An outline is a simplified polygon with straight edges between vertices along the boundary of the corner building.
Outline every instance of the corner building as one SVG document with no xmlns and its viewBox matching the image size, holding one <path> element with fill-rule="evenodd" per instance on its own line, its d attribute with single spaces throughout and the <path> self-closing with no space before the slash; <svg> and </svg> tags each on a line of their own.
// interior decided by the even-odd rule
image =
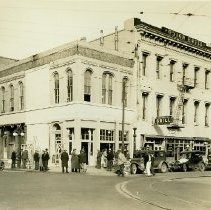
<svg viewBox="0 0 211 210">
<path fill-rule="evenodd" d="M 74 42 L 30 57 L 1 68 L 0 73 L 1 92 L 0 93 L 1 108 L 0 123 L 0 159 L 10 159 L 12 150 L 16 150 L 19 154 L 22 149 L 28 148 L 31 158 L 35 149 L 41 150 L 47 148 L 50 154 L 50 164 L 56 164 L 58 160 L 61 149 L 67 149 L 70 155 L 73 148 L 77 148 L 78 154 L 83 146 L 86 150 L 88 155 L 88 161 L 89 165 L 95 165 L 98 150 L 111 148 L 117 150 L 121 145 L 122 113 L 122 104 L 121 100 L 122 94 L 122 82 L 124 78 L 127 82 L 127 109 L 125 113 L 127 120 L 125 123 L 125 130 L 128 131 L 125 141 L 127 145 L 128 150 L 132 151 L 132 145 L 128 143 L 132 136 L 132 123 L 135 116 L 135 102 L 131 99 L 135 98 L 135 88 L 133 84 L 134 76 L 133 70 L 134 64 L 133 57 L 123 55 L 118 52 L 113 52 L 96 48 L 85 42 Z"/>
<path fill-rule="evenodd" d="M 205 150 L 205 145 L 210 143 L 211 135 L 211 131 L 210 127 L 211 123 L 210 109 L 211 97 L 211 49 L 205 43 L 164 27 L 159 28 L 146 23 L 136 18 L 124 21 L 124 29 L 120 30 L 115 29 L 114 33 L 106 35 L 101 34 L 101 38 L 91 41 L 91 44 L 104 48 L 118 51 L 130 55 L 134 55 L 135 64 L 134 69 L 135 79 L 133 84 L 136 86 L 136 97 L 132 99 L 136 104 L 134 124 L 136 131 L 134 135 L 134 148 L 138 149 L 142 147 L 147 143 L 154 149 L 165 149 L 174 156 L 186 147 L 191 145 L 191 149 Z"/>
</svg>

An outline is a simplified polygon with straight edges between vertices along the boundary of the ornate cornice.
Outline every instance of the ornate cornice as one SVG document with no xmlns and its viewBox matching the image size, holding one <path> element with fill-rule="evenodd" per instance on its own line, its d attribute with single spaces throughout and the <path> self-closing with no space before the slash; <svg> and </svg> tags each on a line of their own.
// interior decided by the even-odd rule
<svg viewBox="0 0 211 210">
<path fill-rule="evenodd" d="M 196 55 L 211 59 L 211 49 L 205 45 L 207 44 L 205 43 L 200 41 L 192 38 L 185 35 L 169 29 L 164 27 L 160 28 L 151 25 L 143 22 L 139 22 L 139 24 L 135 26 L 142 37 L 146 38 L 147 39 L 156 41 L 164 44 L 165 45 L 173 46 L 174 47 L 185 51 Z"/>
<path fill-rule="evenodd" d="M 75 44 L 59 50 L 56 50 L 45 53 L 37 54 L 23 60 L 15 62 L 15 64 L 8 66 L 4 68 L 0 71 L 0 78 L 14 74 L 22 71 L 26 71 L 33 68 L 39 67 L 43 65 L 52 63 L 52 68 L 54 68 L 53 62 L 57 60 L 69 57 L 75 55 L 81 55 L 85 57 L 92 58 L 98 60 L 123 66 L 127 67 L 132 68 L 134 64 L 134 60 L 110 53 L 95 49 L 90 46 L 84 46 L 81 44 Z M 55 67 L 56 69 L 56 64 Z"/>
</svg>

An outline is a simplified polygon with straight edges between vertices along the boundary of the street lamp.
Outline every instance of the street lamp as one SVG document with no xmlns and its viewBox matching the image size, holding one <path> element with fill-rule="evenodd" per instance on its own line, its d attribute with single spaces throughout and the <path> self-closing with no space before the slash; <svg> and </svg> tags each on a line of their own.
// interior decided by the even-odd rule
<svg viewBox="0 0 211 210">
<path fill-rule="evenodd" d="M 17 145 L 17 167 L 20 168 L 21 164 L 21 144 L 22 140 L 21 137 L 24 137 L 25 133 L 19 129 L 21 129 L 20 127 L 15 131 L 14 130 L 13 135 L 17 140 L 16 139 Z"/>
</svg>

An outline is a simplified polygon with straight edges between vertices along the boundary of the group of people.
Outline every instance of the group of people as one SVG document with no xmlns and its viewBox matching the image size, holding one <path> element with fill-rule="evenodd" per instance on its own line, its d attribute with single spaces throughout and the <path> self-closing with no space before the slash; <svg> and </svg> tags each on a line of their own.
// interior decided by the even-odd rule
<svg viewBox="0 0 211 210">
<path fill-rule="evenodd" d="M 86 172 L 87 170 L 87 155 L 84 148 L 82 148 L 79 155 L 78 153 L 77 155 L 76 149 L 72 149 L 74 150 L 71 152 L 71 171 L 74 172 Z M 66 150 L 64 150 L 61 154 L 62 171 L 64 174 L 64 172 L 68 173 L 68 168 L 69 156 Z"/>
<path fill-rule="evenodd" d="M 33 156 L 33 159 L 35 163 L 35 170 L 46 171 L 48 170 L 48 162 L 50 158 L 47 149 L 46 149 L 41 152 L 43 153 L 39 153 L 36 149 L 34 154 Z M 16 164 L 18 161 L 18 167 L 23 167 L 21 168 L 26 169 L 27 167 L 27 163 L 29 163 L 29 157 L 28 150 L 24 149 L 26 150 L 21 151 L 19 155 L 18 156 L 15 150 L 12 151 L 11 156 L 12 163 L 11 166 L 12 169 L 16 168 Z"/>
<path fill-rule="evenodd" d="M 105 168 L 109 171 L 112 171 L 112 169 L 115 165 L 116 167 L 116 171 L 119 177 L 120 175 L 124 176 L 124 168 L 125 164 L 129 158 L 128 151 L 122 152 L 120 148 L 115 154 L 109 147 L 109 149 L 107 153 L 107 149 L 105 149 L 101 152 L 102 151 L 98 150 L 97 157 L 97 163 L 96 168 L 100 169 L 101 168 Z"/>
<path fill-rule="evenodd" d="M 48 149 L 46 149 L 41 152 L 43 153 L 39 153 L 38 150 L 35 150 L 34 156 L 33 156 L 35 164 L 35 170 L 46 171 L 49 169 L 48 166 L 48 162 L 50 158 L 48 151 Z"/>
<path fill-rule="evenodd" d="M 109 148 L 108 152 L 107 153 L 107 149 L 105 149 L 101 152 L 102 151 L 98 150 L 97 157 L 97 164 L 96 168 L 100 169 L 101 168 L 107 168 L 108 171 L 111 171 L 113 166 L 114 156 L 114 152 Z"/>
</svg>

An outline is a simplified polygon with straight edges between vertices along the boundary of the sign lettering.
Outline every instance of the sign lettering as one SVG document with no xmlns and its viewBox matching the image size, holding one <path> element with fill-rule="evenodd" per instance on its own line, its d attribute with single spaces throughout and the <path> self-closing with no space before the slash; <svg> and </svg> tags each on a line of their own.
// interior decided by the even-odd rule
<svg viewBox="0 0 211 210">
<path fill-rule="evenodd" d="M 158 125 L 162 125 L 169 124 L 173 122 L 173 117 L 171 116 L 159 116 L 161 117 L 157 117 L 155 120 L 155 124 Z"/>
</svg>

